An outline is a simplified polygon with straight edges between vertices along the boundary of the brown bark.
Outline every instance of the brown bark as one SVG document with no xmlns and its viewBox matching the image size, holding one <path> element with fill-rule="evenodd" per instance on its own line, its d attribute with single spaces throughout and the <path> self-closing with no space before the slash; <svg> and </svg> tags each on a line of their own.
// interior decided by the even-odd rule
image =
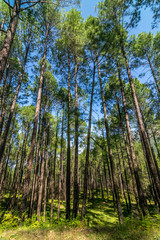
<svg viewBox="0 0 160 240">
<path fill-rule="evenodd" d="M 116 174 L 115 167 L 115 163 L 114 163 L 112 150 L 111 143 L 110 129 L 109 128 L 108 119 L 107 115 L 106 106 L 104 94 L 102 83 L 101 74 L 99 65 L 98 56 L 97 57 L 97 64 L 98 70 L 99 80 L 101 91 L 101 95 L 103 107 L 105 122 L 106 133 L 107 137 L 108 149 L 109 156 L 111 169 L 112 173 L 112 178 L 113 182 L 114 192 L 116 200 L 117 209 L 118 213 L 119 221 L 121 224 L 123 221 L 123 217 L 121 204 L 120 199 L 118 185 Z"/>
<path fill-rule="evenodd" d="M 73 214 L 74 218 L 76 218 L 79 210 L 79 174 L 78 157 L 78 131 L 79 127 L 78 118 L 79 113 L 78 112 L 78 90 L 77 79 L 78 65 L 77 60 L 77 56 L 76 49 L 74 54 L 75 66 L 75 156 L 74 173 L 74 192 L 73 209 Z"/>
<path fill-rule="evenodd" d="M 59 185 L 58 183 L 59 187 L 58 198 L 58 203 L 57 216 L 57 220 L 61 219 L 60 218 L 60 204 L 62 189 L 62 183 L 61 185 L 62 179 L 62 167 L 63 161 L 62 163 L 63 159 L 63 139 L 64 123 L 64 109 L 63 111 L 62 122 L 61 137 L 61 144 L 60 159 L 59 174 Z"/>
<path fill-rule="evenodd" d="M 41 169 L 40 179 L 39 186 L 38 198 L 37 207 L 37 220 L 40 221 L 41 212 L 42 200 L 43 186 L 44 180 L 45 164 L 45 160 L 46 144 L 46 122 L 45 117 L 47 116 L 45 116 L 47 109 L 47 103 L 46 101 L 45 111 L 44 109 L 42 124 L 43 124 L 42 133 L 43 131 L 43 135 L 42 152 Z"/>
<path fill-rule="evenodd" d="M 70 84 L 70 54 L 68 51 L 68 121 L 67 138 L 67 160 L 66 177 L 66 219 L 70 219 L 70 189 L 71 183 L 70 185 L 71 180 L 70 175 L 71 175 L 70 170 L 71 154 L 70 147 L 70 109 L 71 101 Z"/>
<path fill-rule="evenodd" d="M 126 186 L 128 199 L 129 205 L 129 210 L 128 208 L 129 212 L 130 212 L 132 208 L 130 195 L 130 191 L 128 178 L 126 166 L 124 157 L 123 152 L 122 146 L 120 142 L 120 147 L 121 153 L 123 164 L 124 173 Z"/>
<path fill-rule="evenodd" d="M 55 195 L 55 176 L 56 160 L 57 154 L 58 138 L 58 128 L 59 122 L 58 118 L 59 110 L 59 101 L 57 104 L 57 118 L 56 133 L 55 146 L 54 153 L 54 157 L 53 168 L 53 172 L 51 178 L 52 178 L 51 183 L 51 224 L 53 221 L 53 203 Z"/>
<path fill-rule="evenodd" d="M 23 212 L 25 208 L 25 202 L 27 199 L 28 195 L 30 191 L 30 187 L 31 181 L 30 181 L 32 166 L 34 152 L 36 140 L 37 131 L 37 127 L 39 115 L 40 107 L 41 103 L 41 99 L 43 83 L 45 70 L 45 66 L 47 49 L 47 45 L 49 30 L 49 24 L 47 24 L 46 29 L 45 41 L 45 45 L 44 50 L 42 63 L 41 68 L 40 78 L 38 91 L 36 108 L 34 122 L 32 136 L 30 149 L 28 158 L 28 162 L 27 171 L 24 182 L 24 191 L 22 199 L 21 212 Z"/>
<path fill-rule="evenodd" d="M 146 201 L 143 190 L 138 171 L 138 167 L 136 157 L 135 155 L 133 142 L 131 132 L 129 120 L 129 114 L 128 116 L 127 106 L 124 89 L 123 87 L 123 83 L 121 78 L 120 69 L 117 61 L 117 67 L 119 79 L 121 90 L 123 103 L 125 114 L 126 124 L 128 135 L 129 142 L 130 148 L 131 156 L 133 167 L 134 174 L 136 182 L 137 189 L 139 202 L 140 207 L 142 211 L 143 216 L 145 216 L 147 213 L 147 208 Z"/>
<path fill-rule="evenodd" d="M 132 78 L 126 53 L 124 47 L 122 38 L 121 41 L 120 41 L 122 53 L 125 60 L 126 68 L 129 80 L 132 93 L 133 100 L 136 112 L 136 115 L 140 133 L 142 137 L 142 139 L 144 146 L 146 158 L 148 163 L 149 169 L 153 178 L 156 188 L 157 191 L 160 198 L 160 181 L 154 164 L 151 153 L 149 147 L 143 123 L 141 115 L 138 101 L 135 90 L 134 84 Z"/>
<path fill-rule="evenodd" d="M 6 92 L 5 97 L 1 96 L 3 97 L 3 101 L 1 105 L 1 109 L 0 122 L 0 137 L 2 136 L 2 132 L 3 128 L 4 120 L 7 110 L 7 106 L 8 100 L 10 93 L 11 86 L 12 76 L 10 76 L 9 82 L 6 88 Z"/>
<path fill-rule="evenodd" d="M 124 142 L 125 143 L 125 147 L 128 161 L 128 165 L 129 167 L 130 173 L 132 180 L 133 190 L 135 197 L 137 205 L 138 207 L 138 197 L 137 199 L 138 194 L 135 181 L 134 175 L 133 168 L 131 160 L 132 158 L 131 151 L 129 151 L 128 145 L 129 145 L 127 137 L 125 131 L 124 125 L 123 125 L 121 113 L 118 99 L 116 94 L 115 93 L 116 102 L 117 100 L 117 105 L 119 116 L 120 126 L 122 130 Z M 125 110 L 127 110 L 125 106 L 126 106 L 125 96 L 124 89 L 122 89 L 123 94 L 122 98 L 124 101 L 124 105 L 123 103 L 124 109 Z M 129 120 L 128 116 L 127 118 L 127 122 Z M 123 88 L 123 83 L 122 86 Z M 126 112 L 125 113 L 126 115 Z M 122 154 L 122 151 L 121 152 Z"/>
<path fill-rule="evenodd" d="M 13 9 L 12 14 L 7 32 L 5 37 L 4 42 L 1 48 L 0 53 L 0 82 L 1 82 L 5 69 L 9 55 L 10 51 L 13 41 L 15 35 L 18 22 L 19 15 L 20 11 L 20 0 L 16 0 L 18 1 L 15 1 Z"/>
<path fill-rule="evenodd" d="M 155 144 L 156 149 L 158 154 L 159 160 L 160 158 L 160 154 L 157 142 L 155 134 L 151 126 L 151 130 L 152 134 Z"/>
<path fill-rule="evenodd" d="M 17 100 L 21 85 L 23 80 L 23 76 L 25 71 L 25 68 L 27 60 L 29 49 L 31 41 L 31 33 L 30 33 L 27 45 L 26 50 L 23 66 L 22 68 L 20 77 L 18 83 L 16 91 L 13 102 L 12 101 L 12 105 L 10 111 L 10 112 L 6 125 L 2 138 L 0 146 L 0 161 L 1 163 L 1 159 L 2 159 L 6 144 L 8 134 L 10 126 L 12 119 L 15 109 Z"/>
<path fill-rule="evenodd" d="M 147 124 L 145 120 L 143 112 L 141 108 L 140 107 L 140 111 L 142 116 L 142 120 L 143 120 L 146 133 L 148 141 L 152 154 L 152 155 L 154 162 L 158 175 L 158 176 L 160 180 L 160 173 L 158 164 L 155 154 L 151 141 L 148 129 Z"/>
<path fill-rule="evenodd" d="M 39 124 L 38 131 L 37 142 L 36 149 L 35 160 L 34 173 L 33 177 L 32 186 L 31 199 L 30 204 L 29 217 L 31 217 L 33 215 L 34 211 L 34 203 L 37 187 L 36 189 L 38 176 L 39 160 L 39 154 L 40 142 L 41 126 L 41 116 L 42 106 L 40 109 Z"/>
<path fill-rule="evenodd" d="M 90 104 L 89 121 L 88 131 L 87 138 L 87 142 L 86 159 L 85 164 L 84 181 L 83 196 L 82 209 L 81 216 L 82 220 L 84 219 L 86 211 L 86 202 L 87 198 L 88 182 L 88 173 L 89 161 L 90 145 L 90 139 L 91 127 L 92 113 L 93 97 L 94 93 L 95 77 L 95 73 L 96 65 L 95 67 L 96 59 L 94 59 L 94 63 L 93 76 L 92 88 Z"/>
<path fill-rule="evenodd" d="M 160 93 L 160 89 L 157 78 L 156 77 L 154 70 L 152 65 L 148 54 L 146 50 L 146 55 L 148 60 L 148 64 L 149 63 L 152 74 L 155 81 L 158 92 Z"/>
</svg>

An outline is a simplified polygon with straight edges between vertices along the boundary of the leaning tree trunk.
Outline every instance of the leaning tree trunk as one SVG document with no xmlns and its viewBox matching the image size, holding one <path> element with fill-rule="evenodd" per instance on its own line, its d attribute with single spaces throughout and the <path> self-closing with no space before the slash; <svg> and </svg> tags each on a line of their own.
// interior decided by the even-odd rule
<svg viewBox="0 0 160 240">
<path fill-rule="evenodd" d="M 24 181 L 24 190 L 22 199 L 21 212 L 22 213 L 24 212 L 25 208 L 25 203 L 27 199 L 28 195 L 30 191 L 30 187 L 31 181 L 30 182 L 33 159 L 34 152 L 36 140 L 37 131 L 37 127 L 39 115 L 40 107 L 41 103 L 41 99 L 43 83 L 45 70 L 45 66 L 47 49 L 47 45 L 49 30 L 49 24 L 47 24 L 46 30 L 45 41 L 45 45 L 44 50 L 42 63 L 41 67 L 41 71 L 39 85 L 38 91 L 36 108 L 34 122 L 32 135 L 31 144 L 29 152 L 28 161 L 27 172 Z"/>
<path fill-rule="evenodd" d="M 152 154 L 154 162 L 158 175 L 158 176 L 160 180 L 160 173 L 158 164 L 154 150 L 152 145 L 148 129 L 147 124 L 145 120 L 144 115 L 140 106 L 141 116 L 142 114 L 142 120 L 143 120 L 146 133 L 148 141 Z"/>
<path fill-rule="evenodd" d="M 146 54 L 148 62 L 150 66 L 150 67 L 154 80 L 155 81 L 158 92 L 160 93 L 160 88 L 158 84 L 158 81 L 156 76 L 152 65 L 148 54 L 146 50 Z"/>
<path fill-rule="evenodd" d="M 15 1 L 13 9 L 12 14 L 5 38 L 2 46 L 0 52 L 0 84 L 3 77 L 3 73 L 4 73 L 7 62 L 9 55 L 10 51 L 13 41 L 16 32 L 18 21 L 18 20 L 20 12 L 20 0 L 16 0 L 18 1 Z"/>
<path fill-rule="evenodd" d="M 87 197 L 88 181 L 88 173 L 89 161 L 90 145 L 90 141 L 91 125 L 92 113 L 93 97 L 94 93 L 95 77 L 95 73 L 96 65 L 95 67 L 96 59 L 94 59 L 94 63 L 93 76 L 92 88 L 90 104 L 89 120 L 88 133 L 87 138 L 87 142 L 86 159 L 85 165 L 84 180 L 84 185 L 83 196 L 82 209 L 81 216 L 82 220 L 84 219 L 86 211 L 86 203 Z"/>
<path fill-rule="evenodd" d="M 120 223 L 124 222 L 123 221 L 123 217 L 121 204 L 120 199 L 118 185 L 116 174 L 115 167 L 115 163 L 114 163 L 112 150 L 111 143 L 110 129 L 109 128 L 108 119 L 107 115 L 106 106 L 104 94 L 102 83 L 101 74 L 99 65 L 98 56 L 97 57 L 97 64 L 98 70 L 99 80 L 101 91 L 101 95 L 103 107 L 105 122 L 106 133 L 107 137 L 108 149 L 109 156 L 111 169 L 112 173 L 112 178 L 114 190 L 115 197 L 116 199 L 117 208 L 119 220 Z"/>
<path fill-rule="evenodd" d="M 151 126 L 151 130 L 154 141 L 157 152 L 159 160 L 160 158 L 160 153 L 157 142 L 155 134 L 152 127 Z"/>
<path fill-rule="evenodd" d="M 118 74 L 120 85 L 122 97 L 125 114 L 126 124 L 128 135 L 130 149 L 132 162 L 134 174 L 136 182 L 137 189 L 139 202 L 140 207 L 142 211 L 143 216 L 147 215 L 147 206 L 146 201 L 143 190 L 139 175 L 137 162 L 135 154 L 133 142 L 132 138 L 130 125 L 129 120 L 129 116 L 128 114 L 126 101 L 124 89 L 119 66 L 117 60 L 117 66 Z"/>
<path fill-rule="evenodd" d="M 10 126 L 12 119 L 15 109 L 17 100 L 21 85 L 23 80 L 23 76 L 25 71 L 25 68 L 27 60 L 29 50 L 31 41 L 31 32 L 29 38 L 28 43 L 26 49 L 26 50 L 23 66 L 21 72 L 20 78 L 17 86 L 16 93 L 14 97 L 14 99 L 11 107 L 10 112 L 6 125 L 2 138 L 2 140 L 0 146 L 0 162 L 1 162 L 5 148 L 8 134 Z"/>
<path fill-rule="evenodd" d="M 123 41 L 124 40 L 120 39 L 121 49 L 125 61 L 126 67 L 126 68 L 129 80 L 132 93 L 133 100 L 136 112 L 136 115 L 140 133 L 142 137 L 142 140 L 144 145 L 145 153 L 151 175 L 154 181 L 156 189 L 158 193 L 158 194 L 160 198 L 160 182 L 157 171 L 156 170 L 152 157 L 149 147 L 143 123 L 140 111 L 138 100 L 137 98 L 135 89 L 131 74 L 131 73 L 128 61 L 126 52 L 124 48 Z"/>
</svg>

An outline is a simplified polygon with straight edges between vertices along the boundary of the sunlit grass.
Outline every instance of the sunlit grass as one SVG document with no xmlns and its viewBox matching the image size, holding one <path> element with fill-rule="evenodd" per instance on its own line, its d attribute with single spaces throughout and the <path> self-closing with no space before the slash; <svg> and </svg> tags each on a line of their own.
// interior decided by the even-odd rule
<svg viewBox="0 0 160 240">
<path fill-rule="evenodd" d="M 153 217 L 147 217 L 144 219 L 135 218 L 131 217 L 126 217 L 124 223 L 119 226 L 117 212 L 114 212 L 113 204 L 112 199 L 108 202 L 102 200 L 99 195 L 93 200 L 89 200 L 87 204 L 87 211 L 85 223 L 81 223 L 80 213 L 76 220 L 72 220 L 68 223 L 65 219 L 65 201 L 61 207 L 61 218 L 59 222 L 57 220 L 57 201 L 54 201 L 54 220 L 52 226 L 50 223 L 50 204 L 47 204 L 46 221 L 47 222 L 43 223 L 43 216 L 39 224 L 36 220 L 36 214 L 32 220 L 26 220 L 23 224 L 21 223 L 17 226 L 13 228 L 7 225 L 6 230 L 2 223 L 1 225 L 0 236 L 0 240 L 10 240 L 8 239 L 17 240 L 74 240 L 160 240 L 160 215 L 154 215 L 154 210 L 152 216 Z M 123 205 L 123 211 L 126 215 L 126 209 Z"/>
</svg>

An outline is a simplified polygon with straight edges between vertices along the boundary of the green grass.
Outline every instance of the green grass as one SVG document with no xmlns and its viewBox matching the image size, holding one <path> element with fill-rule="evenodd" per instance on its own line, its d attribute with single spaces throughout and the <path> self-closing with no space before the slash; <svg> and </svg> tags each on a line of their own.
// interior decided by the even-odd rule
<svg viewBox="0 0 160 240">
<path fill-rule="evenodd" d="M 90 200 L 88 203 L 86 218 L 85 224 L 80 222 L 80 216 L 75 220 L 69 222 L 65 221 L 65 209 L 63 205 L 61 208 L 61 221 L 57 222 L 56 219 L 56 210 L 57 202 L 55 201 L 54 210 L 55 208 L 54 217 L 54 222 L 52 226 L 49 222 L 49 214 L 50 210 L 48 205 L 47 211 L 48 217 L 46 223 L 44 223 L 42 218 L 40 223 L 36 221 L 35 215 L 32 220 L 27 220 L 22 224 L 19 220 L 17 216 L 14 216 L 9 213 L 6 214 L 2 223 L 0 226 L 0 240 L 56 240 L 160 240 L 160 215 L 154 215 L 154 209 L 152 209 L 152 216 L 148 217 L 144 219 L 140 219 L 133 217 L 126 217 L 124 223 L 119 226 L 117 214 L 118 213 L 114 212 L 112 201 L 107 202 L 103 201 L 100 197 L 94 198 L 94 202 Z M 123 210 L 126 216 L 126 210 L 124 205 Z M 13 225 L 11 224 L 13 221 Z"/>
</svg>

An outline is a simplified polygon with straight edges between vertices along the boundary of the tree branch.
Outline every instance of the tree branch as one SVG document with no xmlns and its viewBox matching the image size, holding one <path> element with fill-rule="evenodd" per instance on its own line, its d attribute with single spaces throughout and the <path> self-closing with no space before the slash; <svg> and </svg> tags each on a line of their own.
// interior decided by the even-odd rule
<svg viewBox="0 0 160 240">
<path fill-rule="evenodd" d="M 0 29 L 1 32 L 7 33 L 8 32 L 2 29 Z"/>
<path fill-rule="evenodd" d="M 40 3 L 40 1 L 35 1 L 37 2 L 33 2 L 35 3 L 25 8 L 20 9 L 20 11 L 23 11 L 34 6 L 38 3 Z"/>
<path fill-rule="evenodd" d="M 91 135 L 90 138 L 103 150 L 104 150 L 104 146 L 103 148 Z"/>
<path fill-rule="evenodd" d="M 14 8 L 5 0 L 2 1 L 7 4 L 12 10 Z"/>
</svg>

